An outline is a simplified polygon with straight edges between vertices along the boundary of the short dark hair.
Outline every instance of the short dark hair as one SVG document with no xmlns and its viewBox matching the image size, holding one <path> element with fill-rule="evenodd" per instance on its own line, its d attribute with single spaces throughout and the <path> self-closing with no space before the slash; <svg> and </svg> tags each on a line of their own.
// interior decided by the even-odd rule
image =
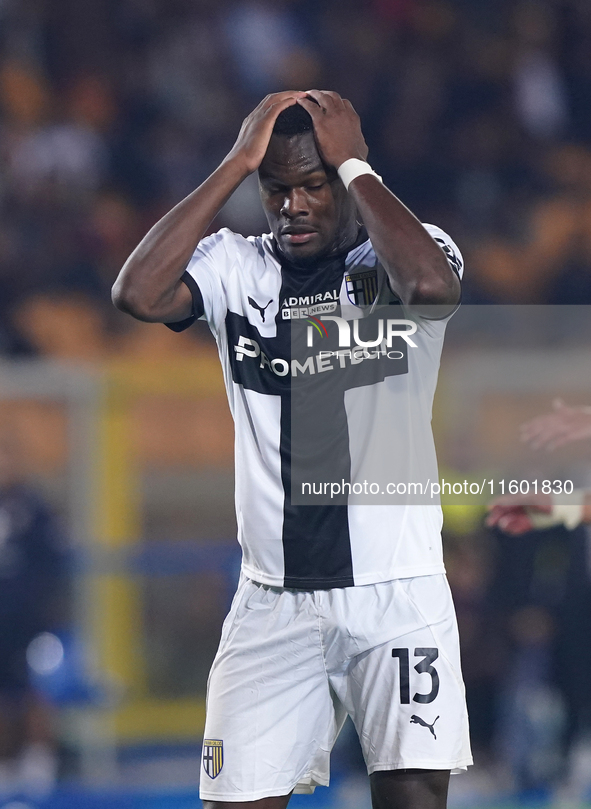
<svg viewBox="0 0 591 809">
<path fill-rule="evenodd" d="M 313 131 L 313 122 L 311 117 L 307 110 L 299 104 L 295 103 L 282 111 L 277 118 L 273 130 L 274 134 L 290 137 L 302 134 L 309 131 Z"/>
</svg>

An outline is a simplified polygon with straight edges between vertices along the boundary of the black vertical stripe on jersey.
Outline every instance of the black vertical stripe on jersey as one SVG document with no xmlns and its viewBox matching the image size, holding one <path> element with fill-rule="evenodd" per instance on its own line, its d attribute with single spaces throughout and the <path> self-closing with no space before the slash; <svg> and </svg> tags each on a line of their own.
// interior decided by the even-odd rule
<svg viewBox="0 0 591 809">
<path fill-rule="evenodd" d="M 282 537 L 285 569 L 284 586 L 299 589 L 320 589 L 353 586 L 354 583 L 346 497 L 332 505 L 293 505 L 291 499 L 293 444 L 292 446 L 292 408 L 298 406 L 291 393 L 281 398 L 281 436 L 280 440 L 281 472 L 284 494 L 284 501 Z M 324 407 L 322 413 L 317 410 L 314 417 L 314 429 L 308 437 L 309 444 L 313 444 L 315 436 L 327 428 L 338 429 L 341 434 L 347 435 L 347 426 L 343 395 L 340 402 L 335 401 L 331 419 L 327 419 L 328 409 Z M 344 452 L 334 453 L 334 459 L 338 467 L 326 463 L 325 468 L 330 468 L 335 480 L 350 480 L 350 457 L 347 446 Z"/>
<path fill-rule="evenodd" d="M 291 496 L 294 465 L 299 459 L 300 476 L 307 480 L 350 480 L 350 460 L 344 392 L 339 385 L 319 385 L 316 377 L 311 377 L 311 385 L 294 386 L 292 378 L 288 395 L 282 398 L 280 451 L 282 480 L 285 495 L 282 537 L 285 569 L 284 587 L 315 589 L 354 586 L 354 580 L 346 496 L 332 505 L 293 505 Z M 345 272 L 345 254 L 310 268 L 294 268 L 285 260 L 281 261 L 282 279 L 280 302 L 290 297 L 304 297 L 328 290 L 340 290 Z M 296 408 L 298 420 L 309 428 L 297 438 L 298 446 L 293 445 L 292 416 Z M 277 318 L 277 328 L 288 326 L 291 353 L 294 346 L 291 321 L 280 321 L 280 311 Z M 324 439 L 331 435 L 337 438 L 326 447 Z"/>
</svg>

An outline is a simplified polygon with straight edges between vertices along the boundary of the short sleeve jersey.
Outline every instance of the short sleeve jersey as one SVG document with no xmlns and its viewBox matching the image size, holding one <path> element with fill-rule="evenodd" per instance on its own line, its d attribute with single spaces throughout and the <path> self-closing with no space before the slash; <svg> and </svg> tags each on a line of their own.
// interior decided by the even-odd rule
<svg viewBox="0 0 591 809">
<path fill-rule="evenodd" d="M 300 589 L 324 589 L 359 585 L 443 572 L 440 505 L 356 502 L 348 493 L 333 504 L 297 504 L 291 496 L 291 456 L 299 450 L 292 433 L 294 386 L 309 378 L 322 379 L 330 402 L 329 417 L 306 415 L 311 433 L 321 443 L 332 430 L 349 437 L 349 445 L 337 471 L 339 482 L 352 481 L 362 472 L 366 447 L 381 445 L 375 413 L 381 411 L 397 425 L 397 448 L 388 457 L 414 457 L 436 472 L 436 460 L 431 428 L 431 414 L 446 320 L 418 319 L 413 348 L 399 337 L 403 362 L 376 362 L 368 352 L 321 352 L 321 338 L 337 332 L 337 322 L 323 318 L 340 317 L 352 322 L 381 304 L 390 304 L 397 319 L 406 317 L 368 238 L 349 252 L 307 270 L 296 270 L 281 258 L 271 234 L 246 238 L 224 229 L 200 241 L 183 278 L 192 291 L 198 315 L 201 311 L 217 342 L 230 408 L 235 422 L 236 510 L 243 573 L 262 584 Z M 461 278 L 464 263 L 456 244 L 436 226 L 424 226 L 445 252 L 451 267 Z M 292 331 L 297 320 L 306 328 L 307 356 L 292 357 Z M 404 476 L 414 476 L 406 463 Z"/>
</svg>

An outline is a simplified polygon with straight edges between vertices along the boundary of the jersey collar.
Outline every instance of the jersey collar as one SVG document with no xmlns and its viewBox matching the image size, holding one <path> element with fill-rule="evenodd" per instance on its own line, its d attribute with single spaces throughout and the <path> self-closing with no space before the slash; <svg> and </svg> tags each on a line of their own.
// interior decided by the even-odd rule
<svg viewBox="0 0 591 809">
<path fill-rule="evenodd" d="M 298 267 L 292 264 L 286 256 L 282 252 L 274 236 L 270 234 L 270 249 L 273 256 L 279 263 L 282 266 L 289 268 L 292 272 L 306 274 L 311 274 L 330 266 L 334 265 L 335 261 L 346 259 L 349 254 L 368 241 L 368 235 L 365 227 L 361 225 L 354 243 L 338 253 L 319 259 L 317 263 L 307 268 Z"/>
</svg>

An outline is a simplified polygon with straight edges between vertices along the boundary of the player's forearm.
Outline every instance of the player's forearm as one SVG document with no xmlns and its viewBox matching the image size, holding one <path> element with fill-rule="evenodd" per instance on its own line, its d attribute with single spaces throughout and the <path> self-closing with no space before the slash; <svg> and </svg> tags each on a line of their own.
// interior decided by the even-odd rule
<svg viewBox="0 0 591 809">
<path fill-rule="evenodd" d="M 376 253 L 387 273 L 393 290 L 405 304 L 431 317 L 442 317 L 454 309 L 460 299 L 460 287 L 458 278 L 450 267 L 444 253 L 418 220 L 403 203 L 373 176 L 365 173 L 351 182 L 349 188 L 364 222 Z"/>
<path fill-rule="evenodd" d="M 234 191 L 249 173 L 239 160 L 226 159 L 208 179 L 153 226 L 128 258 L 113 287 L 113 301 L 116 307 L 141 320 L 159 322 L 185 318 L 191 314 L 191 299 L 180 279 L 191 257 L 211 222 Z"/>
</svg>

